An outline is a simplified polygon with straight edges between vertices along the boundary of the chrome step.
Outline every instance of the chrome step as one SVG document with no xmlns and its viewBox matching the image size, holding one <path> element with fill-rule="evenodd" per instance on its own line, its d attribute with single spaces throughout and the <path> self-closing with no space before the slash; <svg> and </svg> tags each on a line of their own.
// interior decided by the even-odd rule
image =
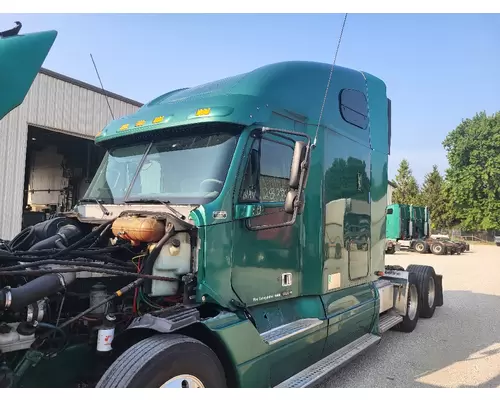
<svg viewBox="0 0 500 400">
<path fill-rule="evenodd" d="M 379 333 L 383 333 L 387 331 L 401 322 L 402 322 L 403 318 L 402 316 L 393 312 L 388 312 L 388 313 L 379 317 Z"/>
<path fill-rule="evenodd" d="M 283 325 L 272 329 L 261 334 L 260 336 L 267 344 L 272 345 L 281 341 L 289 338 L 293 336 L 311 329 L 320 325 L 324 322 L 317 318 L 307 318 L 305 319 L 301 319 L 288 324 Z"/>
<path fill-rule="evenodd" d="M 366 350 L 380 341 L 382 337 L 371 334 L 365 334 L 365 335 L 326 357 L 276 386 L 278 388 L 300 388 L 309 387 L 316 383 L 325 377 L 343 366 Z"/>
</svg>

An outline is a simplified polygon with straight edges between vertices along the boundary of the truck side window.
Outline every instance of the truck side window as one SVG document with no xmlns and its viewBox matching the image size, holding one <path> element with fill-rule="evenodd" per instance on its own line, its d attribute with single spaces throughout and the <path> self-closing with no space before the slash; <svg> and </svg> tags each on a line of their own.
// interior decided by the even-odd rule
<svg viewBox="0 0 500 400">
<path fill-rule="evenodd" d="M 251 156 L 246 167 L 245 175 L 240 194 L 240 201 L 247 202 L 284 202 L 287 194 L 290 175 L 291 163 L 293 155 L 293 147 L 289 144 L 279 143 L 275 140 L 260 139 L 260 155 L 259 172 L 257 176 L 257 183 L 252 176 L 256 170 L 252 163 L 252 158 Z M 257 140 L 252 151 L 258 151 L 259 147 Z M 258 197 L 254 197 L 257 193 Z"/>
<path fill-rule="evenodd" d="M 340 93 L 340 112 L 343 119 L 347 122 L 364 130 L 368 125 L 368 104 L 365 95 L 360 91 L 352 89 L 343 89 Z"/>
</svg>

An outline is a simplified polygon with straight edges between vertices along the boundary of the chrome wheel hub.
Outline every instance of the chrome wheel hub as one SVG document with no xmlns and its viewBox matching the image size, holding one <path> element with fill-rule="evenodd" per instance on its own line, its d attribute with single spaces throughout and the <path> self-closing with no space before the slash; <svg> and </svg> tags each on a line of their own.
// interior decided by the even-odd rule
<svg viewBox="0 0 500 400">
<path fill-rule="evenodd" d="M 184 375 L 179 375 L 172 378 L 163 384 L 160 388 L 204 388 L 204 386 L 200 379 L 192 375 L 186 374 L 182 374 Z"/>
<path fill-rule="evenodd" d="M 432 276 L 429 278 L 428 295 L 428 305 L 431 309 L 432 308 L 435 300 L 435 282 Z"/>
<path fill-rule="evenodd" d="M 416 286 L 412 284 L 409 289 L 408 296 L 409 297 L 408 304 L 408 316 L 410 320 L 414 320 L 417 314 L 418 306 L 418 292 Z"/>
</svg>

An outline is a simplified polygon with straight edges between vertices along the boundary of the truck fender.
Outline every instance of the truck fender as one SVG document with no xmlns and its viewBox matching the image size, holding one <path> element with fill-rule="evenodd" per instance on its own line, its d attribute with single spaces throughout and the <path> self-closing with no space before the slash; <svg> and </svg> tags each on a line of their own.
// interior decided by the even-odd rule
<svg viewBox="0 0 500 400">
<path fill-rule="evenodd" d="M 443 286 L 442 282 L 443 276 L 444 275 L 441 275 L 435 274 L 436 293 L 436 297 L 435 302 L 436 302 L 436 306 L 439 307 L 444 305 Z"/>
<path fill-rule="evenodd" d="M 181 306 L 173 310 L 167 310 L 162 314 L 155 313 L 155 315 L 148 313 L 134 319 L 125 330 L 115 337 L 113 341 L 113 348 L 118 355 L 132 345 L 140 341 L 157 333 L 167 334 L 180 331 L 181 329 L 200 322 L 200 315 L 198 309 L 194 308 L 189 308 Z"/>
</svg>

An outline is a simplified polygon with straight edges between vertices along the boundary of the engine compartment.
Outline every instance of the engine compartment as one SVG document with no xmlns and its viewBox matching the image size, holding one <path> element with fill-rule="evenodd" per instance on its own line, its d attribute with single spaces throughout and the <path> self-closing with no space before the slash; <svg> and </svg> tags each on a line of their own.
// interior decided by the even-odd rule
<svg viewBox="0 0 500 400">
<path fill-rule="evenodd" d="M 133 328 L 141 318 L 172 313 L 180 307 L 194 307 L 197 269 L 197 228 L 169 212 L 123 211 L 118 217 L 99 225 L 85 223 L 68 216 L 59 216 L 27 228 L 10 241 L 0 241 L 0 387 L 13 386 L 27 368 L 33 366 L 40 360 L 53 358 L 72 345 L 85 344 L 97 355 L 111 352 L 114 338 L 129 328 Z"/>
</svg>

